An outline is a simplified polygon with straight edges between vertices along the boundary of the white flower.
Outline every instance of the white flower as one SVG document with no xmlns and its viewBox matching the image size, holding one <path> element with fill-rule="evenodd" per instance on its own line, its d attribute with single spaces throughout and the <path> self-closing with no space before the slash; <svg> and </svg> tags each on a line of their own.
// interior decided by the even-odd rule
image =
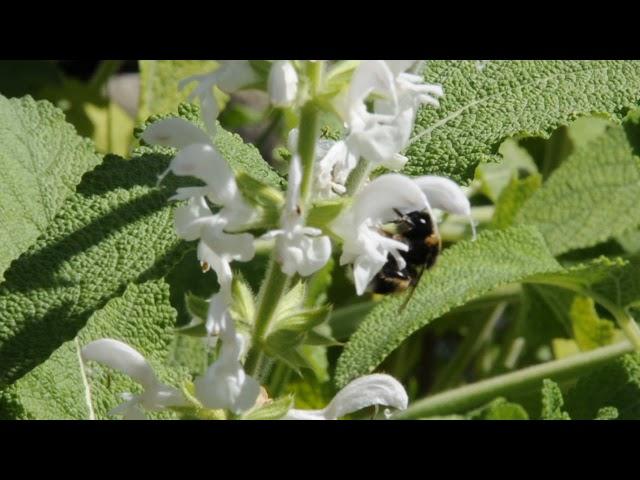
<svg viewBox="0 0 640 480">
<path fill-rule="evenodd" d="M 264 235 L 264 239 L 276 238 L 276 246 L 278 253 L 278 258 L 283 272 L 288 275 L 298 274 L 302 276 L 310 275 L 324 266 L 331 255 L 331 242 L 327 236 L 322 236 L 321 230 L 305 226 L 301 208 L 299 204 L 300 188 L 302 177 L 302 173 L 299 156 L 295 155 L 291 160 L 288 182 L 287 198 L 281 220 L 281 229 L 271 231 Z"/>
<path fill-rule="evenodd" d="M 333 197 L 346 193 L 345 185 L 349 174 L 356 166 L 358 158 L 354 152 L 348 148 L 347 144 L 344 140 L 338 141 L 324 140 L 329 147 L 324 154 L 316 164 L 314 191 L 316 198 L 324 199 Z"/>
<path fill-rule="evenodd" d="M 178 390 L 162 383 L 158 380 L 152 368 L 145 358 L 136 350 L 124 343 L 117 340 L 105 338 L 91 342 L 82 349 L 81 355 L 84 361 L 96 361 L 121 372 L 130 377 L 144 388 L 144 393 L 137 395 L 127 393 L 121 394 L 125 402 L 112 410 L 109 415 L 122 415 L 126 419 L 145 419 L 144 414 L 140 408 L 151 411 L 160 410 L 172 406 L 181 406 L 186 405 L 186 400 Z"/>
<path fill-rule="evenodd" d="M 355 71 L 345 105 L 341 109 L 349 129 L 349 134 L 346 140 L 350 150 L 357 156 L 361 156 L 373 164 L 392 169 L 402 168 L 408 159 L 399 153 L 407 146 L 413 127 L 418 107 L 423 104 L 438 106 L 437 97 L 442 96 L 443 92 L 441 86 L 425 84 L 420 76 L 404 73 L 416 61 L 388 61 L 376 60 L 362 62 Z M 365 101 L 371 97 L 374 97 L 374 111 L 369 113 Z"/>
<path fill-rule="evenodd" d="M 387 262 L 389 253 L 395 258 L 400 269 L 404 268 L 406 263 L 400 252 L 407 251 L 408 247 L 404 242 L 392 239 L 380 232 L 381 226 L 385 223 L 398 219 L 398 212 L 404 213 L 426 210 L 433 215 L 432 207 L 451 213 L 470 217 L 470 203 L 461 188 L 454 182 L 446 178 L 434 176 L 424 176 L 413 179 L 399 174 L 389 174 L 378 177 L 366 186 L 356 195 L 352 204 L 333 224 L 334 231 L 343 238 L 343 247 L 340 261 L 341 265 L 352 263 L 357 295 L 361 295 L 374 277 Z"/>
<path fill-rule="evenodd" d="M 334 231 L 343 238 L 343 251 L 340 261 L 341 266 L 352 262 L 354 266 L 354 278 L 357 294 L 361 295 L 374 277 L 387 261 L 389 253 L 394 256 L 400 268 L 404 268 L 406 263 L 399 252 L 409 250 L 405 243 L 393 239 L 379 232 L 380 227 L 385 223 L 398 218 L 396 210 L 403 213 L 430 208 L 427 198 L 419 187 L 408 177 L 398 174 L 386 174 L 375 179 L 356 195 L 352 204 L 334 223 Z"/>
<path fill-rule="evenodd" d="M 232 331 L 235 327 L 229 309 L 232 300 L 230 284 L 223 283 L 219 292 L 213 295 L 209 301 L 209 305 L 205 327 L 208 335 L 218 337 L 227 332 Z"/>
<path fill-rule="evenodd" d="M 197 378 L 194 383 L 198 400 L 207 408 L 232 410 L 236 414 L 247 410 L 253 407 L 260 392 L 260 385 L 256 380 L 246 374 L 240 362 L 246 341 L 242 335 L 235 333 L 232 321 L 221 335 L 222 343 L 219 358 L 210 366 L 205 374 Z"/>
<path fill-rule="evenodd" d="M 285 415 L 284 419 L 295 420 L 334 420 L 367 407 L 375 405 L 381 405 L 403 410 L 407 408 L 408 402 L 407 394 L 403 386 L 391 376 L 383 374 L 373 374 L 358 378 L 347 385 L 340 391 L 336 395 L 324 409 L 318 410 L 304 410 L 292 409 Z"/>
<path fill-rule="evenodd" d="M 293 65 L 290 61 L 281 60 L 274 62 L 270 70 L 268 81 L 268 88 L 269 96 L 273 105 L 280 107 L 287 107 L 292 106 L 296 98 L 298 89 L 298 76 Z"/>
<path fill-rule="evenodd" d="M 346 191 L 345 184 L 349 174 L 356 166 L 358 158 L 348 147 L 344 140 L 337 141 L 329 139 L 324 139 L 320 138 L 316 143 L 314 174 L 314 186 L 313 190 L 314 198 L 321 199 L 333 198 L 337 195 L 343 195 Z M 298 129 L 292 129 L 288 136 L 288 147 L 291 152 L 297 152 L 298 133 Z"/>
<path fill-rule="evenodd" d="M 179 118 L 168 118 L 151 124 L 142 135 L 142 139 L 148 144 L 173 147 L 179 150 L 177 155 L 173 158 L 167 171 L 161 175 L 161 179 L 170 171 L 179 176 L 193 176 L 206 183 L 206 187 L 190 187 L 178 189 L 178 193 L 172 198 L 182 200 L 190 197 L 206 195 L 214 204 L 227 205 L 231 202 L 236 210 L 247 210 L 248 208 L 238 189 L 233 171 L 212 143 L 209 135 L 187 120 Z"/>
<path fill-rule="evenodd" d="M 252 260 L 255 254 L 254 236 L 248 233 L 234 234 L 227 233 L 223 230 L 230 226 L 238 226 L 238 216 L 234 214 L 234 208 L 224 207 L 217 213 L 213 214 L 203 197 L 194 197 L 189 200 L 188 204 L 177 208 L 175 216 L 175 225 L 178 236 L 189 241 L 200 239 L 197 250 L 197 256 L 205 271 L 212 267 L 216 273 L 220 285 L 230 285 L 232 277 L 230 262 L 235 260 L 244 262 Z"/>
<path fill-rule="evenodd" d="M 191 76 L 184 79 L 179 83 L 179 88 L 182 89 L 192 82 L 199 83 L 187 99 L 191 100 L 197 97 L 200 101 L 203 119 L 208 131 L 212 134 L 215 130 L 215 121 L 219 113 L 219 107 L 213 92 L 213 87 L 216 86 L 224 92 L 231 93 L 251 85 L 259 80 L 258 76 L 251 66 L 248 60 L 230 60 L 226 61 L 217 61 L 220 65 L 214 70 L 205 74 Z"/>
<path fill-rule="evenodd" d="M 176 209 L 175 224 L 177 235 L 189 241 L 200 239 L 197 254 L 206 272 L 211 266 L 216 272 L 221 285 L 231 282 L 231 269 L 229 263 L 234 260 L 243 261 L 250 261 L 255 253 L 252 234 L 231 234 L 224 230 L 240 229 L 252 220 L 255 212 L 247 203 L 238 188 L 233 171 L 211 142 L 208 135 L 190 122 L 177 118 L 171 118 L 152 123 L 143 134 L 143 138 L 147 143 L 173 147 L 181 149 L 171 162 L 168 170 L 161 177 L 170 171 L 179 176 L 193 176 L 205 182 L 206 186 L 180 188 L 172 199 L 180 200 L 189 199 L 189 203 Z M 204 197 L 222 207 L 217 213 L 213 214 Z"/>
</svg>

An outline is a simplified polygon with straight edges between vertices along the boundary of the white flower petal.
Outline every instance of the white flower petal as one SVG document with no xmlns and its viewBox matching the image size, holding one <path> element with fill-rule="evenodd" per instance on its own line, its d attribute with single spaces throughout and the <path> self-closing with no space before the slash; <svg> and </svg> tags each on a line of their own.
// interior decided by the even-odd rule
<svg viewBox="0 0 640 480">
<path fill-rule="evenodd" d="M 122 396 L 125 402 L 108 411 L 108 416 L 122 416 L 126 420 L 146 420 L 146 416 L 139 406 L 139 396 L 135 396 L 130 394 L 123 394 Z"/>
<path fill-rule="evenodd" d="M 425 194 L 432 208 L 437 208 L 453 214 L 468 216 L 470 215 L 470 203 L 464 192 L 457 183 L 447 178 L 436 176 L 423 176 L 412 179 Z"/>
<path fill-rule="evenodd" d="M 299 275 L 303 277 L 309 276 L 322 268 L 327 262 L 331 255 L 331 241 L 326 235 L 309 239 L 309 245 L 305 252 L 305 259 L 299 267 L 298 270 Z"/>
<path fill-rule="evenodd" d="M 231 284 L 232 278 L 232 273 L 230 265 L 230 260 L 212 250 L 206 242 L 200 241 L 197 248 L 197 257 L 201 264 L 206 264 L 204 271 L 208 271 L 208 268 L 212 268 L 216 273 L 218 281 L 222 288 Z"/>
<path fill-rule="evenodd" d="M 378 177 L 366 186 L 357 196 L 354 202 L 353 207 L 355 214 L 355 220 L 357 224 L 362 223 L 367 218 L 374 222 L 385 222 L 397 218 L 396 210 L 403 212 L 422 210 L 429 207 L 429 203 L 423 191 L 408 177 L 398 174 L 387 174 Z"/>
<path fill-rule="evenodd" d="M 296 98 L 298 87 L 298 76 L 292 63 L 284 60 L 280 60 L 275 62 L 271 67 L 268 82 L 268 91 L 272 104 L 281 107 L 287 107 L 292 105 Z"/>
<path fill-rule="evenodd" d="M 211 224 L 203 227 L 201 238 L 202 242 L 206 243 L 209 248 L 219 256 L 229 260 L 236 260 L 244 262 L 252 260 L 255 254 L 254 236 L 248 233 L 236 234 L 229 234 L 223 231 L 217 226 Z"/>
<path fill-rule="evenodd" d="M 324 414 L 324 410 L 308 410 L 294 409 L 290 409 L 282 418 L 282 420 L 326 420 Z"/>
<path fill-rule="evenodd" d="M 407 394 L 403 386 L 394 378 L 388 375 L 382 374 L 373 374 L 358 378 L 347 385 L 338 393 L 324 410 L 324 416 L 328 419 L 336 419 L 360 410 L 363 408 L 374 405 L 379 405 L 401 409 L 406 409 L 408 404 L 408 399 Z"/>
<path fill-rule="evenodd" d="M 225 227 L 225 222 L 219 216 L 212 213 L 205 201 L 204 197 L 193 197 L 187 204 L 176 209 L 174 220 L 177 235 L 182 238 L 188 241 L 192 241 L 199 238 L 204 227 L 208 225 L 210 229 L 221 228 Z"/>
<path fill-rule="evenodd" d="M 260 386 L 257 381 L 245 373 L 239 361 L 242 354 L 244 339 L 239 333 L 232 335 L 223 335 L 222 340 L 222 346 L 219 358 L 212 364 L 204 375 L 197 378 L 194 383 L 197 397 L 205 407 L 215 409 L 227 409 L 237 413 L 250 409 L 255 403 L 260 392 Z"/>
<path fill-rule="evenodd" d="M 248 60 L 228 60 L 220 61 L 218 61 L 221 65 L 214 73 L 216 76 L 216 84 L 223 92 L 232 93 L 236 91 L 249 86 L 259 81 L 259 77 L 252 67 Z"/>
<path fill-rule="evenodd" d="M 385 62 L 388 67 L 393 73 L 394 77 L 396 77 L 407 70 L 411 68 L 418 60 L 385 60 Z"/>
<path fill-rule="evenodd" d="M 238 193 L 235 177 L 230 167 L 224 159 L 212 145 L 202 144 L 194 144 L 186 147 L 181 150 L 172 161 L 170 167 L 174 174 L 181 176 L 192 176 L 200 179 L 207 183 L 210 198 L 216 203 L 223 205 L 235 199 Z"/>
<path fill-rule="evenodd" d="M 395 104 L 396 93 L 394 75 L 384 60 L 366 60 L 361 62 L 354 72 L 351 82 L 349 94 L 349 102 L 351 106 L 351 115 L 354 115 L 354 111 L 364 102 L 371 93 L 389 97 L 393 99 Z"/>
<path fill-rule="evenodd" d="M 287 179 L 288 183 L 285 208 L 289 212 L 297 213 L 298 208 L 298 204 L 303 173 L 302 172 L 301 161 L 299 155 L 295 155 L 291 158 L 289 172 Z"/>
<path fill-rule="evenodd" d="M 84 361 L 96 361 L 125 374 L 141 385 L 146 389 L 155 389 L 158 383 L 157 378 L 152 368 L 145 358 L 136 350 L 121 341 L 105 338 L 90 343 L 83 348 L 81 353 Z"/>
<path fill-rule="evenodd" d="M 156 410 L 171 406 L 185 405 L 186 401 L 181 392 L 174 388 L 163 384 L 159 382 L 152 368 L 143 356 L 137 351 L 128 345 L 117 340 L 107 338 L 94 341 L 85 346 L 81 353 L 83 361 L 96 361 L 125 374 L 144 387 L 144 391 L 141 395 L 123 394 L 125 402 L 112 410 L 111 414 L 117 415 L 122 414 L 126 418 L 132 419 L 140 417 L 144 418 L 144 414 L 138 410 L 140 405 L 148 410 Z"/>
<path fill-rule="evenodd" d="M 319 410 L 308 410 L 292 409 L 282 418 L 286 420 L 335 420 L 370 406 L 377 405 L 392 407 L 398 409 L 406 409 L 408 404 L 408 398 L 404 387 L 393 377 L 383 374 L 373 374 L 358 378 L 347 385 L 336 395 L 325 409 Z"/>
<path fill-rule="evenodd" d="M 211 297 L 209 305 L 205 327 L 209 335 L 219 336 L 224 332 L 230 331 L 234 328 L 233 321 L 229 312 L 230 292 L 227 294 L 228 288 L 224 291 L 218 292 Z"/>
<path fill-rule="evenodd" d="M 353 270 L 354 281 L 357 295 L 362 295 L 365 291 L 367 287 L 386 262 L 386 257 L 381 261 L 377 259 L 362 255 L 357 258 L 354 263 Z"/>
<path fill-rule="evenodd" d="M 209 136 L 199 128 L 187 120 L 180 118 L 169 118 L 152 123 L 147 127 L 141 138 L 148 144 L 172 147 L 181 149 L 192 144 L 210 144 L 211 140 Z"/>
</svg>

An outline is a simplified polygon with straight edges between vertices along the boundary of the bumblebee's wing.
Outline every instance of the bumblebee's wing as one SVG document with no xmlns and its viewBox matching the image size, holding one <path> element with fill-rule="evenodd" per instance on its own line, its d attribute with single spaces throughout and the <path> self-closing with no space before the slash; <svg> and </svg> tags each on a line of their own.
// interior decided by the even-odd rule
<svg viewBox="0 0 640 480">
<path fill-rule="evenodd" d="M 405 308 L 412 297 L 426 269 L 426 265 L 423 264 L 416 278 L 415 282 L 407 294 L 406 297 L 397 313 L 402 313 Z"/>
</svg>

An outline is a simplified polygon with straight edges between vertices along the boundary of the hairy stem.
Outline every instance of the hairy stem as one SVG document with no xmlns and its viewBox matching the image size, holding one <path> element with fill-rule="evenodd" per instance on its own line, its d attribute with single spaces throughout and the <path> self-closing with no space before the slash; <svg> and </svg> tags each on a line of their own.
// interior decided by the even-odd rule
<svg viewBox="0 0 640 480">
<path fill-rule="evenodd" d="M 266 275 L 259 292 L 257 310 L 252 341 L 252 347 L 244 367 L 254 376 L 259 375 L 265 361 L 264 352 L 264 342 L 267 336 L 277 308 L 282 297 L 286 292 L 291 279 L 283 273 L 277 260 L 277 250 L 274 249 Z M 298 146 L 298 152 L 300 156 L 303 174 L 300 190 L 300 206 L 306 215 L 306 206 L 311 197 L 311 193 L 314 167 L 316 142 L 319 135 L 319 111 L 314 102 L 322 80 L 323 62 L 319 61 L 313 62 L 309 61 L 307 65 L 307 73 L 310 84 L 310 97 L 302 109 L 299 131 Z"/>
<path fill-rule="evenodd" d="M 413 403 L 407 410 L 396 413 L 393 418 L 400 419 L 412 419 L 465 412 L 490 401 L 497 397 L 539 389 L 543 379 L 547 378 L 560 382 L 580 375 L 594 368 L 605 364 L 615 358 L 634 351 L 634 347 L 628 342 L 624 341 L 617 344 L 601 348 L 573 356 L 522 369 L 517 371 L 434 395 Z"/>
<path fill-rule="evenodd" d="M 319 134 L 319 112 L 316 106 L 310 100 L 302 109 L 298 145 L 298 153 L 300 156 L 303 174 L 300 192 L 300 198 L 301 206 L 305 206 L 311 196 L 314 167 L 316 140 Z"/>
<path fill-rule="evenodd" d="M 358 162 L 355 168 L 351 172 L 348 177 L 346 183 L 347 195 L 352 196 L 361 188 L 362 184 L 366 181 L 369 176 L 371 172 L 371 163 L 367 160 L 361 157 Z"/>
</svg>

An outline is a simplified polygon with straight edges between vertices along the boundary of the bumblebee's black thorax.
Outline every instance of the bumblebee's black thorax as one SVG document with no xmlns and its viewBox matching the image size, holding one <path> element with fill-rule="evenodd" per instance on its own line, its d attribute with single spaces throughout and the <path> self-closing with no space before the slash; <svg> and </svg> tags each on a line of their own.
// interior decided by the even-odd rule
<svg viewBox="0 0 640 480">
<path fill-rule="evenodd" d="M 387 262 L 374 278 L 371 285 L 372 291 L 376 293 L 383 294 L 398 292 L 405 290 L 411 286 L 415 286 L 421 273 L 434 265 L 440 252 L 441 245 L 440 238 L 436 230 L 433 219 L 428 211 L 415 211 L 405 214 L 398 212 L 399 218 L 393 222 L 393 233 L 388 234 L 395 239 L 404 243 L 408 246 L 408 251 L 399 253 L 406 262 L 406 268 L 400 269 L 396 260 L 390 253 L 387 258 Z"/>
<path fill-rule="evenodd" d="M 408 264 L 416 268 L 423 265 L 427 268 L 431 268 L 435 263 L 440 251 L 440 239 L 435 229 L 433 220 L 428 211 L 415 211 L 404 215 L 400 220 L 400 230 L 402 239 L 409 247 L 408 252 L 401 252 L 402 256 Z"/>
</svg>

